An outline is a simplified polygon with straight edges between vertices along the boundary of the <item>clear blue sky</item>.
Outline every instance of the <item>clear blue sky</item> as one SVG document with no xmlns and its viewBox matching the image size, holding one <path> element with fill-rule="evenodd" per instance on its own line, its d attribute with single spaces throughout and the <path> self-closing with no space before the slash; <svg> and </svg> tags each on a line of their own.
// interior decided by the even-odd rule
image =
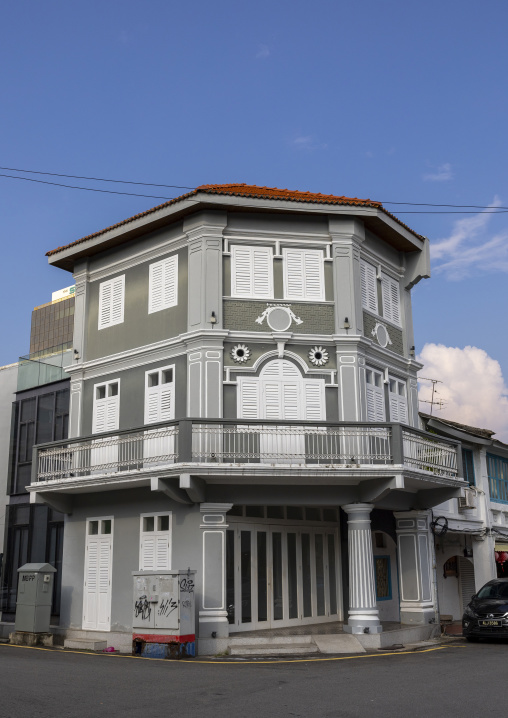
<svg viewBox="0 0 508 718">
<path fill-rule="evenodd" d="M 1 70 L 0 163 L 3 167 L 190 186 L 206 183 L 240 182 L 371 198 L 385 202 L 390 211 L 418 209 L 393 205 L 388 201 L 508 206 L 506 81 L 508 6 L 505 0 L 428 0 L 424 3 L 370 0 L 359 3 L 328 1 L 192 2 L 112 0 L 77 2 L 21 0 L 4 4 L 0 12 L 0 66 Z M 400 218 L 442 248 L 435 260 L 433 278 L 416 287 L 413 299 L 417 350 L 430 341 L 461 347 L 473 343 L 499 361 L 508 378 L 508 335 L 505 322 L 508 214 L 486 217 L 473 214 L 400 214 Z M 28 351 L 31 308 L 50 300 L 52 291 L 72 283 L 70 275 L 47 266 L 45 252 L 148 208 L 163 200 L 84 192 L 0 177 L 1 291 L 2 321 L 0 364 L 10 363 Z M 82 185 L 174 196 L 170 190 L 115 186 L 81 181 Z"/>
</svg>

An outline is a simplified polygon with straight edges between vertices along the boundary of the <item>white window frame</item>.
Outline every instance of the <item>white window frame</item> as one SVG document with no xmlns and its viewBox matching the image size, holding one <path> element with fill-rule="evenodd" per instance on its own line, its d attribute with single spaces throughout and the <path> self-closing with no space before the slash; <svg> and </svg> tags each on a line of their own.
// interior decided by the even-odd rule
<svg viewBox="0 0 508 718">
<path fill-rule="evenodd" d="M 388 374 L 388 387 L 389 409 L 390 421 L 400 422 L 401 423 L 408 424 L 408 394 L 407 381 L 398 377 Z M 392 401 L 397 401 L 397 411 L 400 415 L 401 406 L 403 404 L 405 413 L 404 421 L 400 421 L 399 417 L 394 418 L 392 415 Z M 391 382 L 396 382 L 397 387 L 397 392 L 392 392 L 391 387 Z M 398 390 L 399 389 L 398 384 L 403 386 L 404 393 L 400 394 Z"/>
<path fill-rule="evenodd" d="M 274 294 L 273 285 L 273 248 L 268 246 L 257 246 L 240 244 L 242 245 L 231 245 L 231 296 L 237 298 L 254 298 L 273 299 Z M 262 279 L 266 281 L 266 291 L 262 292 L 256 291 L 256 274 L 254 264 L 254 258 L 256 252 L 266 253 L 268 262 L 267 275 Z M 237 256 L 240 251 L 249 254 L 248 260 L 249 264 L 250 275 L 248 279 L 249 287 L 246 291 L 238 287 Z"/>
<path fill-rule="evenodd" d="M 362 307 L 378 315 L 379 312 L 378 306 L 377 273 L 377 269 L 374 265 L 362 259 L 360 261 Z"/>
<path fill-rule="evenodd" d="M 399 327 L 401 326 L 401 308 L 400 287 L 399 282 L 387 274 L 382 272 L 381 278 L 382 294 L 383 318 Z M 393 300 L 395 296 L 396 301 Z"/>
<path fill-rule="evenodd" d="M 139 552 L 139 570 L 145 570 L 143 562 L 143 538 L 145 535 L 150 536 L 163 536 L 167 534 L 168 538 L 168 565 L 166 568 L 158 567 L 154 568 L 155 571 L 164 570 L 171 570 L 172 562 L 172 511 L 164 511 L 162 512 L 152 512 L 140 514 L 140 529 Z M 155 521 L 162 516 L 169 516 L 169 527 L 167 531 L 160 531 L 156 530 L 148 532 L 143 530 L 144 519 L 153 517 Z"/>
<path fill-rule="evenodd" d="M 101 330 L 124 322 L 125 288 L 125 274 L 100 283 L 99 288 L 98 326 L 98 329 Z M 114 301 L 114 293 L 119 285 L 120 291 L 121 306 L 119 314 L 115 319 L 113 313 Z M 108 287 L 111 293 L 110 298 L 110 302 L 107 318 L 103 319 L 103 307 L 105 299 L 104 296 Z"/>
<path fill-rule="evenodd" d="M 324 252 L 320 249 L 290 248 L 283 248 L 282 252 L 284 269 L 283 273 L 284 299 L 291 300 L 316 301 L 325 301 L 324 266 Z M 302 257 L 302 277 L 299 285 L 301 290 L 297 292 L 291 292 L 288 262 L 288 255 L 297 254 Z M 319 265 L 318 270 L 319 276 L 318 280 L 319 284 L 319 294 L 312 294 L 309 290 L 307 282 L 307 275 L 310 273 L 306 263 L 306 255 L 317 256 L 319 260 Z"/>
<path fill-rule="evenodd" d="M 144 422 L 146 424 L 157 423 L 161 421 L 172 421 L 175 417 L 175 395 L 176 391 L 175 372 L 175 364 L 174 364 L 146 371 L 145 374 L 145 399 Z M 149 396 L 149 391 L 152 387 L 148 387 L 149 376 L 155 374 L 156 372 L 159 376 L 158 391 L 153 393 L 157 393 L 160 395 L 162 391 L 161 386 L 172 385 L 171 394 L 172 392 L 172 403 L 170 410 L 171 415 L 169 418 L 159 419 L 156 421 L 149 421 L 149 406 L 148 402 Z M 165 384 L 161 384 L 162 372 L 172 370 L 172 381 Z M 160 396 L 158 412 L 160 413 Z"/>
<path fill-rule="evenodd" d="M 178 253 L 149 265 L 149 288 L 148 311 L 149 314 L 164 310 L 178 305 Z M 157 303 L 154 296 L 155 289 L 154 284 L 155 284 L 154 275 L 159 267 L 162 273 L 160 290 L 161 294 L 161 301 Z M 166 294 L 170 294 L 170 299 L 166 300 Z"/>
<path fill-rule="evenodd" d="M 365 371 L 366 406 L 366 420 L 369 422 L 386 422 L 386 403 L 384 387 L 384 374 L 380 370 L 370 366 L 366 366 Z M 368 400 L 369 386 L 374 386 L 373 392 L 378 394 L 381 396 L 383 415 L 373 419 L 369 417 L 368 408 L 369 404 Z M 368 381 L 368 371 L 379 377 L 379 386 L 375 383 L 373 384 Z M 375 404 L 375 411 L 377 412 L 378 408 Z"/>
<path fill-rule="evenodd" d="M 119 377 L 105 382 L 100 382 L 93 385 L 93 405 L 92 428 L 92 432 L 93 434 L 111 431 L 118 430 L 119 426 L 120 404 L 121 381 Z M 104 399 L 113 398 L 109 394 L 109 387 L 114 384 L 118 384 L 118 391 L 114 398 L 117 397 L 116 426 L 112 429 L 107 429 L 97 430 L 97 401 L 105 401 L 102 399 L 97 399 L 97 389 L 104 387 L 106 388 L 106 395 Z"/>
</svg>

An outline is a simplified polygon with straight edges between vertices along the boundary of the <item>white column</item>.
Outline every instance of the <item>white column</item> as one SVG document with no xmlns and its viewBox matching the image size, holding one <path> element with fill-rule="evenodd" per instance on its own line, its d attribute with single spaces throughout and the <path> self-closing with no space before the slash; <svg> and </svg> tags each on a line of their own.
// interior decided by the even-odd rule
<svg viewBox="0 0 508 718">
<path fill-rule="evenodd" d="M 399 566 L 400 606 L 400 619 L 402 624 L 411 624 L 422 625 L 435 621 L 435 607 L 433 597 L 431 576 L 434 559 L 434 544 L 430 530 L 429 519 L 429 512 L 425 511 L 395 512 Z"/>
<path fill-rule="evenodd" d="M 226 567 L 225 560 L 226 530 L 228 526 L 226 522 L 226 512 L 231 509 L 232 504 L 200 503 L 200 509 L 202 516 L 201 522 L 203 554 L 203 575 L 201 605 L 199 612 L 199 639 L 212 639 L 229 637 L 229 627 L 226 602 Z"/>
<path fill-rule="evenodd" d="M 344 626 L 344 631 L 351 633 L 381 633 L 382 629 L 377 606 L 370 515 L 373 508 L 372 504 L 357 503 L 341 506 L 348 515 L 349 588 L 349 611 L 348 624 Z"/>
</svg>

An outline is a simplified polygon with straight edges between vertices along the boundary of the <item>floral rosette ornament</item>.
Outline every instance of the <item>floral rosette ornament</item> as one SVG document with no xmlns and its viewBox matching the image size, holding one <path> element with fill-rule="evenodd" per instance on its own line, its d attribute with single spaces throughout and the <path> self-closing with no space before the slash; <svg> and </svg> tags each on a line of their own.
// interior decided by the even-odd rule
<svg viewBox="0 0 508 718">
<path fill-rule="evenodd" d="M 315 346 L 310 350 L 308 354 L 310 362 L 315 366 L 323 366 L 328 362 L 329 358 L 327 350 L 320 346 Z"/>
<path fill-rule="evenodd" d="M 237 344 L 231 351 L 231 356 L 234 361 L 238 363 L 244 363 L 248 361 L 251 355 L 251 351 L 246 345 L 242 344 Z"/>
</svg>

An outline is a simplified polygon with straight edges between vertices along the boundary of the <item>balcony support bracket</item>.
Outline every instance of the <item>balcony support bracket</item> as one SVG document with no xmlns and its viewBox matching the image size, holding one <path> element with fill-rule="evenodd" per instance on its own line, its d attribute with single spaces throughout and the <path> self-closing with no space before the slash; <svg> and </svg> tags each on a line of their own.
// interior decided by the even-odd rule
<svg viewBox="0 0 508 718">
<path fill-rule="evenodd" d="M 403 476 L 398 475 L 387 479 L 378 479 L 363 481 L 360 485 L 360 501 L 362 502 L 375 504 L 386 497 L 393 490 L 404 490 L 404 480 Z"/>
<path fill-rule="evenodd" d="M 186 492 L 179 488 L 176 483 L 176 479 L 167 479 L 155 477 L 151 477 L 151 490 L 161 492 L 168 496 L 170 499 L 182 504 L 190 505 L 194 503 L 189 497 Z"/>
<path fill-rule="evenodd" d="M 179 487 L 186 492 L 190 500 L 194 503 L 202 503 L 206 501 L 205 488 L 206 485 L 204 481 L 198 477 L 191 476 L 190 474 L 180 474 Z"/>
<path fill-rule="evenodd" d="M 463 495 L 463 488 L 448 487 L 436 488 L 418 491 L 415 497 L 415 502 L 414 509 L 429 509 L 446 501 L 453 498 L 458 498 Z"/>
<path fill-rule="evenodd" d="M 71 495 L 58 493 L 53 491 L 44 492 L 36 491 L 32 491 L 30 494 L 30 504 L 44 504 L 61 513 L 69 515 L 72 514 L 73 506 L 73 498 Z"/>
</svg>

